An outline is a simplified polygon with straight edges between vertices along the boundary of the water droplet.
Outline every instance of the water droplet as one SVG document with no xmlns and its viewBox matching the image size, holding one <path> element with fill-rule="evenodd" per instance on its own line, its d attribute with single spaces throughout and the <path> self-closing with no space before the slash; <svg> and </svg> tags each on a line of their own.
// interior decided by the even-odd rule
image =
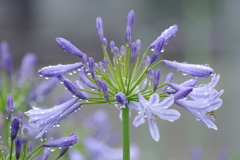
<svg viewBox="0 0 240 160">
<path fill-rule="evenodd" d="M 72 75 L 74 73 L 70 72 L 69 71 L 69 75 Z"/>
<path fill-rule="evenodd" d="M 162 49 L 161 52 L 164 52 L 164 49 Z"/>
<path fill-rule="evenodd" d="M 138 112 L 138 114 L 141 114 L 141 112 Z"/>
<path fill-rule="evenodd" d="M 204 66 L 209 67 L 209 64 L 205 64 Z"/>
<path fill-rule="evenodd" d="M 46 80 L 50 79 L 48 78 L 50 77 L 45 77 Z"/>
<path fill-rule="evenodd" d="M 154 48 L 151 48 L 151 51 L 154 51 Z"/>
<path fill-rule="evenodd" d="M 186 73 L 182 72 L 182 75 L 184 76 L 188 75 Z"/>
</svg>

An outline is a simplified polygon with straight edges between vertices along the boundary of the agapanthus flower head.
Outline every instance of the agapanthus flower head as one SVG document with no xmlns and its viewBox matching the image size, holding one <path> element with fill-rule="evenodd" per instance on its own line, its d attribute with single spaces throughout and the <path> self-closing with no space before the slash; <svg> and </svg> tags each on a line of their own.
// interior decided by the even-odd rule
<svg viewBox="0 0 240 160">
<path fill-rule="evenodd" d="M 45 77 L 56 77 L 63 82 L 69 91 L 74 94 L 80 99 L 87 100 L 81 103 L 82 105 L 107 103 L 115 106 L 121 111 L 127 107 L 137 110 L 140 113 L 135 118 L 133 123 L 136 127 L 145 122 L 145 118 L 147 118 L 151 135 L 154 140 L 158 141 L 160 137 L 157 125 L 157 117 L 164 120 L 173 121 L 180 117 L 180 113 L 176 110 L 168 108 L 174 103 L 178 104 L 191 112 L 205 114 L 209 113 L 211 118 L 212 111 L 221 106 L 221 100 L 219 97 L 223 92 L 218 92 L 214 89 L 216 78 L 214 78 L 212 84 L 204 88 L 195 89 L 198 80 L 187 81 L 179 85 L 181 87 L 174 87 L 173 78 L 173 73 L 168 74 L 164 83 L 160 85 L 160 69 L 157 68 L 159 64 L 164 63 L 165 65 L 195 77 L 202 77 L 207 78 L 215 72 L 209 66 L 174 62 L 166 60 L 156 61 L 168 41 L 177 34 L 178 26 L 174 25 L 162 32 L 160 36 L 149 45 L 145 52 L 141 53 L 141 42 L 139 39 L 135 41 L 132 40 L 133 25 L 135 18 L 134 11 L 130 11 L 127 18 L 125 37 L 125 44 L 118 48 L 114 41 L 110 41 L 110 52 L 113 56 L 111 60 L 107 48 L 107 41 L 103 42 L 105 38 L 103 32 L 103 22 L 99 16 L 96 20 L 96 27 L 102 46 L 104 61 L 97 63 L 93 58 L 77 54 L 77 56 L 83 58 L 81 62 L 75 64 L 55 66 L 41 69 L 38 73 Z M 79 68 L 78 75 L 81 81 L 88 86 L 90 90 L 80 86 L 76 89 L 77 85 L 66 85 L 67 78 L 63 75 Z M 71 46 L 69 53 L 75 53 L 76 48 L 68 41 L 61 39 L 61 43 Z M 213 91 L 206 93 L 211 95 L 198 101 L 195 100 L 199 93 L 201 97 L 210 87 Z M 78 90 L 85 97 L 77 96 Z M 192 98 L 189 105 L 186 98 Z M 200 117 L 200 120 L 205 122 L 205 118 Z M 197 108 L 195 102 L 201 106 Z M 88 93 L 87 97 L 82 93 Z M 152 56 L 148 56 L 149 51 Z"/>
</svg>

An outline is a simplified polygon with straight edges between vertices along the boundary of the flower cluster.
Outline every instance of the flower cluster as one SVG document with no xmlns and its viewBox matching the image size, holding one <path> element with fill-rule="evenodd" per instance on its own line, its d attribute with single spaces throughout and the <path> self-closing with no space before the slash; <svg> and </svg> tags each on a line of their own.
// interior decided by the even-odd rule
<svg viewBox="0 0 240 160">
<path fill-rule="evenodd" d="M 73 111 L 80 106 L 73 104 L 82 99 L 81 105 L 106 103 L 117 107 L 120 111 L 127 107 L 140 113 L 135 118 L 133 122 L 133 126 L 138 126 L 144 123 L 146 117 L 148 122 L 151 135 L 154 140 L 158 141 L 160 137 L 157 125 L 157 118 L 163 119 L 172 122 L 180 117 L 180 113 L 174 109 L 168 109 L 174 103 L 182 107 L 191 113 L 208 127 L 213 129 L 217 129 L 214 123 L 214 111 L 221 106 L 222 101 L 219 97 L 224 91 L 217 92 L 214 88 L 220 78 L 219 75 L 215 75 L 213 69 L 206 65 L 180 63 L 175 61 L 163 60 L 159 61 L 157 60 L 161 52 L 164 52 L 164 47 L 170 39 L 174 37 L 178 29 L 178 25 L 173 25 L 161 33 L 159 37 L 149 45 L 145 52 L 141 55 L 141 42 L 138 38 L 135 42 L 132 37 L 132 31 L 135 18 L 134 11 L 130 11 L 127 17 L 125 37 L 126 44 L 119 47 L 111 40 L 108 51 L 108 42 L 104 35 L 104 29 L 102 20 L 99 16 L 96 20 L 96 27 L 103 51 L 103 60 L 99 62 L 95 62 L 94 58 L 90 57 L 77 48 L 69 41 L 63 38 L 56 38 L 57 44 L 65 51 L 75 55 L 80 58 L 80 62 L 74 64 L 50 66 L 43 68 L 38 72 L 41 76 L 48 77 L 57 77 L 64 85 L 75 97 L 66 104 L 60 105 L 46 111 L 36 108 L 25 113 L 30 117 L 30 124 L 34 127 L 42 130 L 38 137 L 40 136 L 54 125 L 63 119 Z M 164 83 L 159 85 L 161 70 L 157 68 L 160 63 L 197 78 L 198 77 L 206 78 L 213 76 L 211 82 L 204 86 L 196 86 L 197 79 L 189 80 L 181 84 L 176 84 L 172 83 L 173 76 L 172 72 L 168 74 Z M 74 82 L 67 78 L 65 74 L 78 72 L 79 79 Z M 109 55 L 109 51 L 113 54 L 112 59 Z M 152 52 L 152 56 L 148 56 L 148 52 Z M 91 89 L 85 89 L 86 86 Z"/>
</svg>

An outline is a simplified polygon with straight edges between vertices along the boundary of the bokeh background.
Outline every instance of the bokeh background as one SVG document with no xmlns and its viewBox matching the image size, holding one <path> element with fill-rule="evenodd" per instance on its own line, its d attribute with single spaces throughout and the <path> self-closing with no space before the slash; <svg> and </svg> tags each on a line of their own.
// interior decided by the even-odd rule
<svg viewBox="0 0 240 160">
<path fill-rule="evenodd" d="M 105 35 L 109 41 L 114 40 L 118 46 L 124 44 L 126 16 L 130 10 L 134 9 L 136 17 L 133 29 L 133 39 L 141 38 L 142 44 L 142 52 L 165 29 L 174 24 L 179 25 L 179 30 L 176 37 L 173 38 L 165 48 L 165 52 L 161 54 L 160 58 L 183 62 L 203 64 L 209 64 L 217 73 L 221 75 L 221 79 L 216 87 L 218 91 L 224 88 L 225 92 L 222 96 L 223 104 L 221 108 L 215 112 L 218 131 L 210 130 L 201 123 L 197 121 L 190 113 L 177 106 L 172 106 L 181 112 L 181 118 L 173 123 L 161 120 L 159 122 L 159 126 L 161 137 L 159 142 L 155 142 L 150 136 L 147 123 L 137 128 L 131 125 L 131 134 L 132 142 L 138 145 L 141 149 L 141 160 L 166 160 L 170 158 L 175 158 L 179 160 L 189 160 L 191 147 L 198 146 L 202 149 L 204 160 L 215 160 L 222 149 L 228 149 L 231 159 L 237 159 L 240 155 L 240 128 L 239 83 L 240 77 L 238 73 L 240 65 L 239 61 L 240 57 L 239 53 L 240 49 L 240 0 L 177 0 L 134 0 L 130 1 L 124 0 L 120 1 L 114 0 L 67 0 L 0 0 L 0 40 L 7 40 L 10 44 L 12 54 L 14 58 L 14 66 L 16 70 L 20 65 L 21 59 L 26 52 L 34 52 L 38 57 L 38 69 L 47 65 L 75 63 L 81 60 L 70 54 L 64 52 L 55 42 L 55 37 L 63 37 L 69 40 L 79 48 L 97 61 L 102 59 L 101 47 L 95 27 L 95 21 L 96 17 L 102 17 L 104 23 Z M 94 106 L 82 107 L 80 115 L 86 115 L 99 108 L 109 110 L 112 123 L 114 123 L 115 130 L 121 132 L 121 123 L 118 116 L 119 112 L 115 107 L 103 106 Z M 174 82 L 180 83 L 189 78 L 161 64 L 162 78 L 161 83 L 168 72 L 174 72 Z M 63 86 L 59 85 L 59 87 L 48 100 L 50 107 L 53 103 L 55 97 L 64 92 Z M 65 123 L 75 128 L 82 123 L 70 117 Z M 199 83 L 207 83 L 211 79 L 203 79 Z M 43 81 L 45 78 L 38 78 Z M 77 121 L 77 125 L 73 121 Z"/>
</svg>

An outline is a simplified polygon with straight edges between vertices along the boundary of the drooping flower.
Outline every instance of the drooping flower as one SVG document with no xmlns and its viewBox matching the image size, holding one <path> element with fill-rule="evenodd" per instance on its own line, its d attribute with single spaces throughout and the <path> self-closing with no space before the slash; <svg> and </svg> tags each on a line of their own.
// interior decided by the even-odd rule
<svg viewBox="0 0 240 160">
<path fill-rule="evenodd" d="M 81 107 L 81 105 L 80 103 L 76 103 L 78 99 L 79 98 L 72 98 L 72 99 L 62 104 L 49 109 L 42 109 L 35 107 L 32 109 L 24 113 L 29 117 L 30 117 L 29 121 L 29 125 L 33 127 L 34 128 L 41 130 L 41 132 L 37 135 L 36 139 L 40 137 L 47 131 L 62 120 L 66 118 L 68 115 L 76 110 Z"/>
<path fill-rule="evenodd" d="M 145 115 L 148 121 L 149 127 L 149 129 L 152 137 L 155 141 L 159 141 L 160 137 L 159 131 L 157 126 L 157 122 L 156 118 L 158 117 L 165 120 L 172 122 L 176 120 L 180 117 L 180 113 L 176 110 L 172 109 L 168 109 L 174 102 L 174 97 L 172 96 L 169 97 L 164 99 L 163 101 L 159 103 L 160 99 L 158 94 L 154 93 L 154 94 L 150 96 L 149 101 L 148 101 L 140 94 L 138 94 L 138 96 L 139 102 L 130 102 L 130 107 L 135 108 L 133 109 L 137 110 L 139 115 L 136 116 L 134 120 L 133 125 L 137 127 L 143 123 L 145 123 Z"/>
</svg>

